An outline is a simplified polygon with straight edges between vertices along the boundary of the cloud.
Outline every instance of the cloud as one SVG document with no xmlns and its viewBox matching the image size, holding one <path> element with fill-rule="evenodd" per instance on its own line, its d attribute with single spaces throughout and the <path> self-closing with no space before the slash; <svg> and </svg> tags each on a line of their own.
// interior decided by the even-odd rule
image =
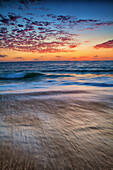
<svg viewBox="0 0 113 170">
<path fill-rule="evenodd" d="M 29 23 L 31 20 L 27 18 L 23 18 L 23 20 L 25 20 Z"/>
<path fill-rule="evenodd" d="M 61 58 L 63 56 L 56 56 L 57 58 Z"/>
<path fill-rule="evenodd" d="M 20 16 L 16 16 L 15 14 L 12 14 L 8 15 L 10 19 L 10 21 L 18 21 L 16 20 L 22 17 Z"/>
<path fill-rule="evenodd" d="M 76 22 L 79 23 L 94 23 L 99 21 L 100 20 L 87 19 L 80 19 Z"/>
<path fill-rule="evenodd" d="M 22 24 L 18 24 L 18 27 L 23 27 L 23 25 Z"/>
<path fill-rule="evenodd" d="M 80 30 L 80 31 L 84 31 L 89 30 L 91 31 L 97 28 L 100 28 L 96 26 L 97 27 L 89 27 L 81 29 Z"/>
<path fill-rule="evenodd" d="M 57 20 L 66 21 L 68 21 L 71 17 L 67 15 L 68 16 L 59 15 L 57 18 Z"/>
<path fill-rule="evenodd" d="M 27 15 L 29 15 L 33 16 L 33 13 L 27 13 Z"/>
<path fill-rule="evenodd" d="M 3 34 L 7 33 L 7 31 L 8 33 L 7 28 L 3 27 L 0 28 L 0 33 Z"/>
<path fill-rule="evenodd" d="M 78 19 L 74 16 L 68 15 L 57 15 L 44 13 L 43 15 L 38 14 L 38 18 L 34 17 L 34 15 L 31 19 L 29 15 L 34 14 L 32 13 L 27 13 L 28 15 L 24 16 L 20 16 L 19 14 L 9 12 L 7 16 L 0 15 L 0 28 L 0 40 L 1 40 L 0 44 L 0 48 L 3 49 L 8 49 L 17 51 L 28 52 L 49 53 L 65 52 L 69 51 L 71 52 L 75 51 L 75 48 L 81 43 L 79 42 L 78 44 L 77 36 L 79 36 L 75 30 L 74 29 L 74 25 L 78 30 L 82 29 L 83 31 L 88 30 L 92 30 L 98 27 L 98 28 L 102 26 L 110 26 L 112 25 L 112 21 L 108 21 L 104 22 L 99 20 L 89 19 Z M 23 3 L 28 4 L 25 2 L 33 2 L 36 0 L 20 0 L 22 4 Z M 24 6 L 19 4 L 20 11 L 21 9 L 21 5 L 22 7 Z M 42 7 L 41 10 L 46 10 L 47 9 Z M 39 5 L 37 9 L 39 9 Z M 17 58 L 15 59 L 19 59 L 21 58 Z"/>
<path fill-rule="evenodd" d="M 78 58 L 87 58 L 87 56 L 81 56 Z"/>
<path fill-rule="evenodd" d="M 1 13 L 0 16 L 1 17 L 0 22 L 2 22 L 4 24 L 8 25 L 9 23 L 9 19 L 5 18 Z"/>
<path fill-rule="evenodd" d="M 24 60 L 24 58 L 22 57 L 16 57 L 12 59 L 17 59 Z"/>
<path fill-rule="evenodd" d="M 37 58 L 32 59 L 35 61 L 39 61 L 39 59 Z"/>
<path fill-rule="evenodd" d="M 89 43 L 91 41 L 87 40 L 89 41 L 84 41 L 84 43 Z"/>
<path fill-rule="evenodd" d="M 22 18 L 19 14 L 18 16 L 14 13 L 8 13 L 8 17 L 7 19 L 5 15 L 5 18 L 1 13 L 0 15 L 0 19 L 1 17 L 0 22 L 3 22 L 1 23 L 6 24 L 8 27 L 10 24 L 13 25 L 15 24 L 10 22 L 17 22 L 17 19 Z"/>
<path fill-rule="evenodd" d="M 60 37 L 56 39 L 63 41 L 61 42 L 64 42 L 72 40 L 72 37 L 68 35 L 66 36 L 68 37 Z"/>
<path fill-rule="evenodd" d="M 72 57 L 72 59 L 77 59 L 77 57 Z"/>
<path fill-rule="evenodd" d="M 73 48 L 77 47 L 77 45 L 73 45 L 73 44 L 68 47 Z"/>
<path fill-rule="evenodd" d="M 86 28 L 86 30 L 94 30 L 96 28 L 88 27 L 90 28 Z"/>
<path fill-rule="evenodd" d="M 52 22 L 44 21 L 35 21 L 31 22 L 31 25 L 42 26 L 46 26 L 46 27 L 50 25 L 51 25 Z M 23 18 L 26 20 L 30 22 L 30 20 L 26 18 Z"/>
<path fill-rule="evenodd" d="M 98 26 L 113 26 L 113 21 L 105 21 L 107 22 L 102 22 L 96 23 L 93 25 Z"/>
<path fill-rule="evenodd" d="M 92 57 L 94 58 L 98 58 L 100 56 L 97 55 L 95 56 Z"/>
<path fill-rule="evenodd" d="M 42 31 L 45 30 L 46 33 L 46 31 L 44 27 L 38 27 L 38 29 Z"/>
<path fill-rule="evenodd" d="M 0 58 L 4 58 L 8 56 L 6 55 L 1 55 L 0 53 Z"/>
<path fill-rule="evenodd" d="M 44 0 L 16 0 L 19 2 L 24 5 L 25 5 L 25 6 L 27 9 L 30 2 L 31 4 L 30 5 L 34 3 L 35 2 L 39 2 Z M 11 0 L 6 0 L 9 1 Z"/>
<path fill-rule="evenodd" d="M 56 18 L 57 18 L 57 16 L 53 14 L 47 14 L 47 17 Z"/>
<path fill-rule="evenodd" d="M 113 48 L 113 40 L 109 40 L 109 41 L 99 44 L 95 45 L 94 47 L 95 49 L 104 48 Z"/>
<path fill-rule="evenodd" d="M 109 60 L 109 57 L 104 57 L 101 59 L 105 60 Z"/>
<path fill-rule="evenodd" d="M 41 9 L 39 10 L 47 11 L 50 9 L 48 8 L 43 7 L 38 9 Z"/>
</svg>

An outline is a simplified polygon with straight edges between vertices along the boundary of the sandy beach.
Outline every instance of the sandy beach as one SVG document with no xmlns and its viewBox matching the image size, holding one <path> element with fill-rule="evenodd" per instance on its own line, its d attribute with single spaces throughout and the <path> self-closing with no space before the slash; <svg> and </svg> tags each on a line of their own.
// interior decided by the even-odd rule
<svg viewBox="0 0 113 170">
<path fill-rule="evenodd" d="M 0 170 L 113 170 L 113 0 L 0 0 Z"/>
<path fill-rule="evenodd" d="M 84 169 L 89 170 L 112 170 L 113 168 L 113 118 L 112 95 L 108 95 L 101 93 L 101 96 L 98 92 L 84 91 L 79 91 L 58 91 L 34 93 L 18 94 L 4 94 L 0 96 L 0 115 L 1 119 L 0 126 L 1 131 L 0 134 L 0 169 L 3 170 L 41 170 L 45 169 L 50 170 L 59 170 L 74 169 L 80 170 Z"/>
</svg>

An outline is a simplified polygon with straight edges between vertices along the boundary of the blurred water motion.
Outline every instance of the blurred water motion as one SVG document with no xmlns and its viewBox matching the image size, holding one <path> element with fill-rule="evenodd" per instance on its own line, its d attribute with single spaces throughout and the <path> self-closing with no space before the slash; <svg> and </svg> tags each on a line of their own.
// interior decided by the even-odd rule
<svg viewBox="0 0 113 170">
<path fill-rule="evenodd" d="M 74 62 L 68 61 L 45 61 L 47 62 L 41 61 L 37 61 L 39 62 L 12 62 L 0 63 L 0 93 L 18 93 L 27 91 L 28 92 L 38 91 L 45 90 L 52 90 L 64 88 L 66 89 L 69 85 L 69 91 L 73 86 L 76 90 L 77 86 L 82 87 L 99 87 L 103 88 L 106 87 L 113 88 L 113 61 L 72 61 Z"/>
<path fill-rule="evenodd" d="M 0 96 L 0 115 L 1 119 L 0 128 L 1 129 L 0 136 L 0 148 L 1 146 L 0 155 L 0 165 L 1 169 L 8 169 L 19 170 L 23 169 L 32 170 L 40 170 L 44 169 L 51 170 L 75 169 L 79 170 L 84 169 L 105 170 L 109 170 L 113 169 L 113 160 L 112 162 L 113 154 L 113 112 L 112 103 L 113 101 L 111 95 L 107 95 L 103 93 L 98 94 L 98 91 L 90 93 L 90 91 L 70 91 L 66 92 L 44 92 L 40 93 L 20 94 L 14 94 L 4 95 L 6 94 Z M 96 97 L 99 100 L 95 100 Z M 103 101 L 100 99 L 103 98 Z"/>
</svg>

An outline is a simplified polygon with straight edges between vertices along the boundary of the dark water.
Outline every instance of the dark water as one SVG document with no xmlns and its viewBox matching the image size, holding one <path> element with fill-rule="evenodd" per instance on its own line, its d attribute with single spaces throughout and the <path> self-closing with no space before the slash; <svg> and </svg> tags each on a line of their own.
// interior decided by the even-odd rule
<svg viewBox="0 0 113 170">
<path fill-rule="evenodd" d="M 1 93 L 6 92 L 12 92 L 33 91 L 38 91 L 42 89 L 46 90 L 47 89 L 60 89 L 61 87 L 65 88 L 72 87 L 76 88 L 77 86 L 104 87 L 113 87 L 113 61 L 93 61 L 79 62 L 63 61 L 55 62 L 49 61 L 47 62 L 14 62 L 0 63 L 0 91 Z"/>
</svg>

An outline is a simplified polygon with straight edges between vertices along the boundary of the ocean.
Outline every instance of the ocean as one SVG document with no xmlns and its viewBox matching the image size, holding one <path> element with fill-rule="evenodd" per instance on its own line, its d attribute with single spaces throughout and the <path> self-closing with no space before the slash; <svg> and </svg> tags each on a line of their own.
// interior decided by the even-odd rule
<svg viewBox="0 0 113 170">
<path fill-rule="evenodd" d="M 12 62 L 0 63 L 0 169 L 3 170 L 48 170 L 113 170 L 113 61 L 46 61 L 48 62 L 41 61 L 36 62 Z"/>
<path fill-rule="evenodd" d="M 79 87 L 98 87 L 102 88 L 105 87 L 109 87 L 109 88 L 113 87 L 113 61 L 44 61 L 40 61 L 36 62 L 10 62 L 0 63 L 0 93 L 14 93 L 40 91 L 45 90 L 62 89 L 71 89 L 69 88 L 75 89 Z"/>
</svg>

